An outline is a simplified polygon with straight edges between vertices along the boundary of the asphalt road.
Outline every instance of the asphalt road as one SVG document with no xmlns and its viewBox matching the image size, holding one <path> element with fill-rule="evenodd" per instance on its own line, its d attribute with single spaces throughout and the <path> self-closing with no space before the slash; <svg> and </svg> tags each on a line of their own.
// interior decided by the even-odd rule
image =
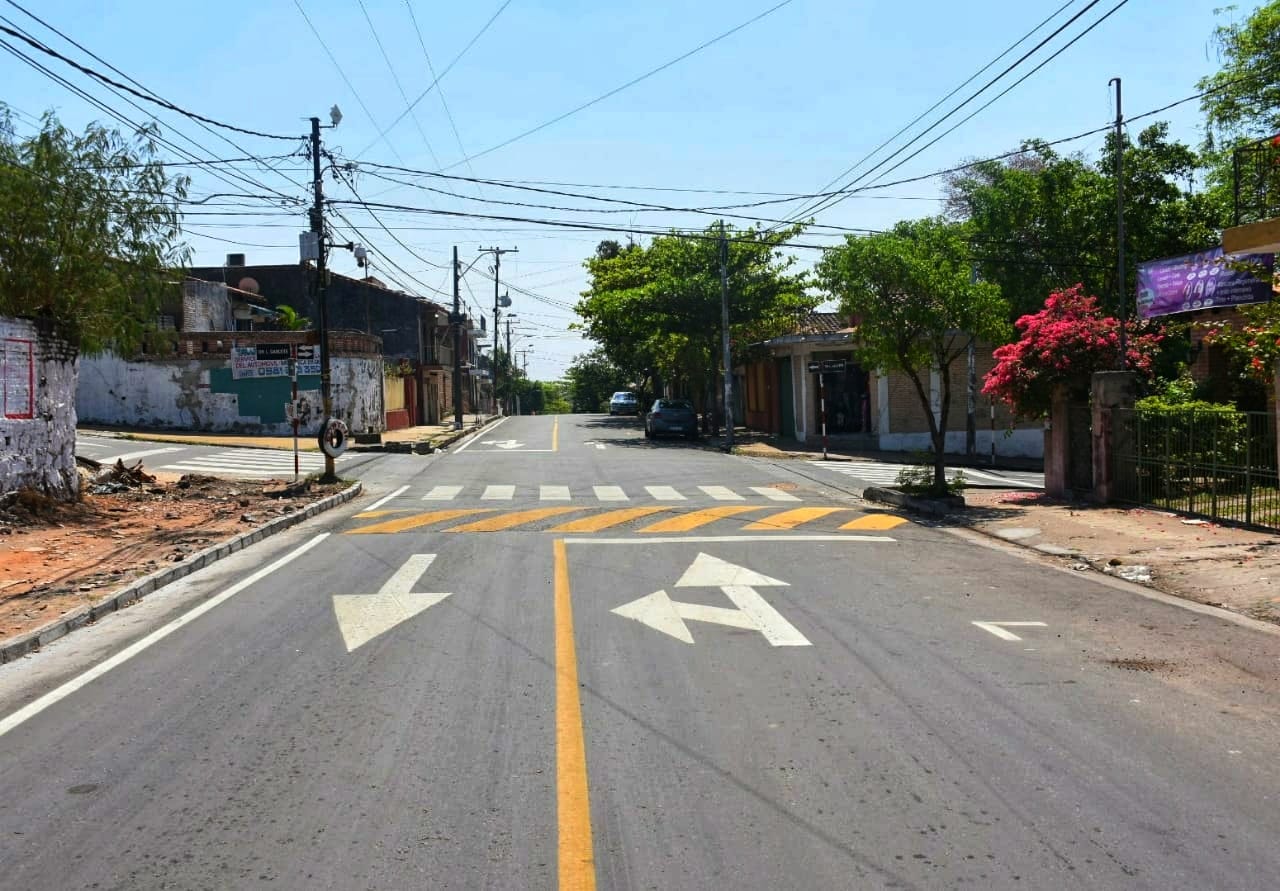
<svg viewBox="0 0 1280 891">
<path fill-rule="evenodd" d="M 446 455 L 386 457 L 361 468 L 367 496 L 227 560 L 0 671 L 0 885 L 18 888 L 956 888 L 1273 889 L 1280 874 L 1280 637 L 1138 595 L 1134 590 L 871 509 L 803 464 L 735 458 L 680 441 L 648 443 L 632 418 L 510 418 Z"/>
</svg>

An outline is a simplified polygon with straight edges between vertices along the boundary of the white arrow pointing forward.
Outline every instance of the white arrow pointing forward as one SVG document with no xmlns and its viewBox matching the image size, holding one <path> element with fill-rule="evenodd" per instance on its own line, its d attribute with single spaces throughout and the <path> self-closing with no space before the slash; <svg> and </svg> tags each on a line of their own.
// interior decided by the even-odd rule
<svg viewBox="0 0 1280 891">
<path fill-rule="evenodd" d="M 333 596 L 334 612 L 347 649 L 349 653 L 368 642 L 448 597 L 451 593 L 424 593 L 411 591 L 412 587 L 436 559 L 436 554 L 416 554 L 410 556 L 401 568 L 388 579 L 376 594 L 338 595 Z"/>
<path fill-rule="evenodd" d="M 525 443 L 512 439 L 507 440 L 493 441 L 483 441 L 482 445 L 492 445 L 502 449 L 514 449 L 522 447 Z"/>
</svg>

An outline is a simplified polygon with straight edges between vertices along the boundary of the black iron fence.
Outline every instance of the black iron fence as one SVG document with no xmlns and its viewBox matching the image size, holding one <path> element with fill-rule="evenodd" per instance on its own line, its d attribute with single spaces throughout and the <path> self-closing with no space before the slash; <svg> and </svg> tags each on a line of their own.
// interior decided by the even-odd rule
<svg viewBox="0 0 1280 891">
<path fill-rule="evenodd" d="M 1280 134 L 1236 148 L 1233 153 L 1234 195 L 1234 225 L 1238 225 L 1280 217 Z"/>
<path fill-rule="evenodd" d="M 1277 443 L 1275 417 L 1269 412 L 1193 411 L 1114 409 L 1111 413 L 1111 431 L 1116 489 L 1119 500 L 1156 506 L 1220 520 L 1280 529 L 1280 478 L 1277 471 Z"/>
</svg>

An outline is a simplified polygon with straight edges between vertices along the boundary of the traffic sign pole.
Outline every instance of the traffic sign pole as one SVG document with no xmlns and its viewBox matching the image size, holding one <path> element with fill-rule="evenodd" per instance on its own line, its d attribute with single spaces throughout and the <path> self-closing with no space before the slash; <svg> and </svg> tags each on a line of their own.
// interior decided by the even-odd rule
<svg viewBox="0 0 1280 891">
<path fill-rule="evenodd" d="M 825 374 L 819 372 L 819 392 L 821 411 L 821 423 L 823 458 L 824 461 L 828 459 L 827 417 L 825 403 Z"/>
<path fill-rule="evenodd" d="M 293 407 L 292 413 L 294 466 L 294 484 L 298 482 L 300 474 L 299 447 L 299 415 L 297 410 L 298 404 L 298 368 L 297 343 L 290 345 L 291 400 Z"/>
</svg>

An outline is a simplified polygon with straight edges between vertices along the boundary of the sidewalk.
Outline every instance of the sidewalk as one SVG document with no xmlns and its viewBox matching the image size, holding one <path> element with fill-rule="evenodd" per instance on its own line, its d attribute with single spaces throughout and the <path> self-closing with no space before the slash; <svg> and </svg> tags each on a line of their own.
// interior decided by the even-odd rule
<svg viewBox="0 0 1280 891">
<path fill-rule="evenodd" d="M 293 436 L 261 436 L 231 433 L 201 432 L 182 433 L 157 430 L 98 427 L 86 425 L 77 427 L 77 432 L 81 433 L 139 440 L 225 447 L 244 447 L 293 450 Z M 418 426 L 383 432 L 381 436 L 381 443 L 429 443 L 436 448 L 446 445 L 487 422 L 497 419 L 490 415 L 470 414 L 464 416 L 464 425 L 461 434 L 454 430 L 452 418 L 443 424 Z M 299 437 L 298 446 L 301 451 L 319 451 L 316 436 L 304 434 Z M 353 438 L 350 450 L 355 452 L 382 448 L 378 446 L 356 444 Z"/>
<path fill-rule="evenodd" d="M 1280 535 L 1228 526 L 1156 509 L 1060 501 L 1035 491 L 970 487 L 963 492 L 967 508 L 928 522 L 964 527 L 1005 542 L 1032 549 L 1081 572 L 1101 572 L 1203 604 L 1219 606 L 1256 619 L 1280 624 Z M 794 459 L 821 460 L 821 453 L 798 443 L 736 430 L 735 454 L 779 460 Z M 916 457 L 898 452 L 829 452 L 829 461 L 915 463 Z M 999 458 L 996 467 L 1011 470 L 1040 470 L 1039 460 Z M 947 466 L 991 467 L 990 462 L 947 455 Z M 847 475 L 837 484 L 862 496 L 864 488 Z M 711 438 L 708 443 L 719 448 L 722 438 Z"/>
<path fill-rule="evenodd" d="M 735 428 L 734 454 L 771 459 L 822 460 L 822 448 L 775 436 L 763 434 L 743 428 Z M 965 467 L 1036 471 L 1042 470 L 1043 463 L 1041 459 L 997 456 L 994 465 L 986 453 L 973 456 L 947 454 L 947 467 Z M 904 464 L 914 464 L 920 461 L 919 453 L 844 449 L 832 446 L 828 451 L 828 460 L 845 462 L 870 461 Z M 719 449 L 723 444 L 724 436 L 707 437 L 706 444 Z"/>
</svg>

